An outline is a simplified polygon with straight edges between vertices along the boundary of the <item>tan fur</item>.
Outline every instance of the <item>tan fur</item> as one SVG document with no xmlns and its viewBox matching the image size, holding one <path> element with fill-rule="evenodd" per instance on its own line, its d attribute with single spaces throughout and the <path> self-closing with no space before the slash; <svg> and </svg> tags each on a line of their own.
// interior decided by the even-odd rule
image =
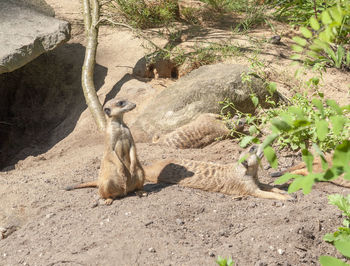
<svg viewBox="0 0 350 266">
<path fill-rule="evenodd" d="M 250 195 L 262 198 L 267 198 L 281 200 L 285 200 L 291 198 L 283 191 L 260 183 L 257 176 L 260 159 L 262 156 L 262 152 L 257 146 L 253 146 L 249 151 L 249 155 L 245 162 L 241 163 L 221 164 L 181 159 L 170 159 L 159 161 L 150 166 L 145 167 L 146 180 L 157 183 L 157 182 L 172 183 L 188 187 L 200 189 L 207 191 L 220 192 L 226 194 Z"/>
<path fill-rule="evenodd" d="M 230 130 L 225 123 L 221 120 L 219 115 L 210 113 L 204 113 L 199 116 L 193 121 L 179 128 L 174 131 L 162 136 L 156 135 L 153 138 L 153 143 L 157 143 L 168 146 L 182 149 L 191 148 L 201 148 L 206 146 L 212 143 L 218 138 L 222 137 L 226 137 L 230 134 Z M 244 125 L 243 121 L 237 122 L 236 130 L 242 130 Z"/>
<path fill-rule="evenodd" d="M 106 125 L 105 134 L 104 154 L 101 163 L 100 171 L 98 180 L 77 185 L 66 188 L 68 190 L 87 187 L 98 187 L 101 198 L 106 199 L 105 203 L 109 205 L 112 203 L 114 198 L 125 196 L 126 194 L 135 190 L 139 190 L 143 188 L 144 180 L 144 171 L 137 157 L 135 144 L 133 138 L 129 129 L 123 120 L 123 114 L 134 109 L 136 105 L 135 104 L 123 99 L 115 99 L 107 102 L 104 107 L 107 121 Z"/>
<path fill-rule="evenodd" d="M 307 169 L 306 164 L 303 162 L 300 163 L 284 171 L 278 172 L 279 173 L 274 173 L 273 176 L 280 176 L 284 174 L 285 173 L 289 173 L 301 175 L 305 176 L 309 173 Z M 340 186 L 346 187 L 350 188 L 350 180 L 346 180 L 342 176 L 334 180 L 328 181 L 330 182 Z M 319 173 L 323 172 L 323 170 L 320 157 L 316 157 L 314 160 L 313 165 L 313 170 L 311 170 L 315 173 Z M 326 154 L 325 158 L 329 166 L 331 166 L 332 159 L 332 155 L 330 154 Z"/>
</svg>

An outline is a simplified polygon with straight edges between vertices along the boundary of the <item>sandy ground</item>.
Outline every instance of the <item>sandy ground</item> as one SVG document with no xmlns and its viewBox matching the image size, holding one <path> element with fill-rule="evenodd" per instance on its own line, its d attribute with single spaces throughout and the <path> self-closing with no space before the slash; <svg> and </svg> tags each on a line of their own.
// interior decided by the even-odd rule
<svg viewBox="0 0 350 266">
<path fill-rule="evenodd" d="M 47 140 L 41 140 L 41 144 L 47 147 L 45 151 L 17 162 L 16 166 L 0 172 L 0 228 L 7 228 L 6 238 L 0 240 L 0 265 L 215 265 L 216 256 L 232 257 L 237 265 L 318 265 L 318 257 L 326 254 L 340 257 L 333 246 L 321 240 L 326 233 L 335 231 L 342 221 L 341 212 L 327 203 L 327 195 L 334 193 L 348 194 L 350 190 L 327 183 L 317 184 L 310 194 L 305 196 L 301 192 L 295 193 L 295 199 L 285 202 L 248 197 L 238 198 L 181 187 L 176 185 L 146 184 L 147 197 L 139 197 L 133 194 L 116 201 L 110 206 L 96 205 L 98 198 L 96 189 L 87 189 L 67 192 L 62 189 L 69 184 L 96 179 L 103 149 L 103 138 L 96 128 L 86 107 L 81 107 L 74 117 L 69 117 L 51 132 Z M 130 124 L 155 93 L 172 81 L 158 80 L 147 83 L 134 79 L 130 74 L 134 65 L 145 55 L 140 40 L 133 37 L 129 31 L 104 27 L 100 29 L 97 63 L 101 71 L 97 73 L 102 81 L 98 92 L 101 102 L 118 95 L 122 95 L 137 103 L 139 107 L 125 118 Z M 172 149 L 149 143 L 137 143 L 138 153 L 142 164 L 146 165 L 160 158 L 175 157 L 224 163 L 238 159 L 241 149 L 234 141 L 224 140 L 213 144 L 203 149 L 183 150 Z M 48 1 L 56 11 L 57 16 L 73 22 L 72 41 L 57 50 L 57 54 L 62 53 L 62 61 L 69 57 L 74 64 L 74 53 L 84 45 L 83 28 L 79 13 L 80 3 L 76 0 L 52 1 Z M 345 103 L 350 103 L 345 85 L 350 83 L 348 75 L 331 69 L 324 77 L 327 92 Z M 262 182 L 272 184 L 274 180 L 268 176 L 271 171 L 265 161 L 259 175 Z M 295 163 L 299 158 L 280 153 L 282 167 L 288 167 Z M 271 55 L 270 61 L 272 77 L 278 67 L 277 58 Z M 287 67 L 282 72 L 287 74 L 283 77 L 293 76 Z M 79 83 L 80 75 L 74 77 Z M 76 63 L 81 63 L 81 57 Z"/>
</svg>

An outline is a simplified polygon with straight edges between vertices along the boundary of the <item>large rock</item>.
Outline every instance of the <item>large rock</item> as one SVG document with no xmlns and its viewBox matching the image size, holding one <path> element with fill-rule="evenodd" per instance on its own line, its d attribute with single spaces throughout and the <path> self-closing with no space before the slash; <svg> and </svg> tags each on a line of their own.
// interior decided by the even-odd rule
<svg viewBox="0 0 350 266">
<path fill-rule="evenodd" d="M 33 4 L 26 4 L 22 1 L 18 1 L 15 5 L 14 1 L 0 1 L 0 73 L 10 72 L 23 66 L 43 53 L 53 49 L 62 43 L 66 42 L 70 37 L 70 27 L 69 23 L 46 15 L 49 11 L 45 14 L 38 11 L 46 9 L 44 7 L 40 8 Z"/>
<path fill-rule="evenodd" d="M 249 72 L 248 67 L 242 65 L 220 64 L 213 65 L 203 66 L 198 69 L 193 71 L 188 75 L 178 80 L 176 83 L 160 92 L 151 103 L 145 107 L 143 112 L 132 125 L 133 133 L 137 141 L 149 141 L 155 133 L 160 134 L 169 132 L 193 120 L 201 113 L 220 113 L 220 107 L 219 102 L 227 98 L 231 100 L 237 109 L 243 112 L 254 112 L 255 108 L 250 98 L 250 94 L 254 93 L 258 96 L 260 103 L 264 102 L 265 98 L 268 93 L 265 87 L 263 80 L 250 74 L 252 82 L 250 87 L 247 83 L 243 84 L 241 78 L 241 74 Z"/>
</svg>

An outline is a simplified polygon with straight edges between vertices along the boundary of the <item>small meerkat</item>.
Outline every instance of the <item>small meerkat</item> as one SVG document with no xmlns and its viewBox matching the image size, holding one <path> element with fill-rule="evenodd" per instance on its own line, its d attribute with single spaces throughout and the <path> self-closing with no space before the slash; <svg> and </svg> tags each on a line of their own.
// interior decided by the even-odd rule
<svg viewBox="0 0 350 266">
<path fill-rule="evenodd" d="M 290 173 L 300 175 L 306 176 L 309 172 L 308 171 L 305 162 L 301 162 L 296 165 L 289 168 L 283 171 L 277 172 L 271 174 L 271 177 L 277 177 L 281 176 L 286 173 Z M 330 182 L 337 185 L 345 187 L 350 188 L 350 180 L 347 180 L 342 177 L 344 176 L 341 176 L 337 178 L 328 182 Z M 315 173 L 320 173 L 324 171 L 322 167 L 322 165 L 320 157 L 316 157 L 313 162 L 313 167 L 312 171 Z M 326 153 L 325 158 L 329 166 L 331 166 L 332 160 L 332 156 L 331 154 L 327 154 Z"/>
<path fill-rule="evenodd" d="M 286 192 L 281 190 L 259 182 L 258 177 L 258 169 L 260 161 L 263 155 L 263 152 L 260 147 L 252 146 L 247 155 L 248 157 L 241 163 L 221 164 L 181 159 L 168 159 L 159 161 L 149 166 L 145 167 L 145 174 L 146 180 L 155 183 L 161 182 L 166 183 L 171 183 L 207 191 L 218 192 L 231 195 L 233 194 L 240 195 L 250 195 L 262 198 L 281 200 L 286 200 L 292 198 Z"/>
<path fill-rule="evenodd" d="M 160 136 L 157 134 L 153 137 L 152 142 L 167 146 L 172 147 L 183 149 L 192 148 L 201 148 L 206 146 L 210 144 L 219 138 L 223 137 L 227 137 L 231 132 L 229 128 L 230 126 L 232 127 L 231 123 L 226 124 L 220 119 L 220 115 L 215 114 L 211 113 L 205 113 L 200 115 L 193 121 L 167 134 Z M 245 120 L 240 120 L 234 123 L 233 123 L 237 131 L 243 131 Z"/>
<path fill-rule="evenodd" d="M 69 190 L 88 187 L 98 187 L 99 195 L 104 199 L 106 205 L 110 205 L 115 198 L 125 196 L 126 194 L 135 190 L 139 190 L 143 188 L 144 180 L 144 171 L 138 159 L 135 144 L 131 132 L 123 120 L 123 115 L 127 112 L 133 110 L 137 105 L 125 99 L 114 99 L 107 102 L 103 109 L 106 115 L 106 125 L 104 143 L 104 152 L 101 164 L 98 180 L 81 184 L 70 186 L 65 189 Z"/>
</svg>

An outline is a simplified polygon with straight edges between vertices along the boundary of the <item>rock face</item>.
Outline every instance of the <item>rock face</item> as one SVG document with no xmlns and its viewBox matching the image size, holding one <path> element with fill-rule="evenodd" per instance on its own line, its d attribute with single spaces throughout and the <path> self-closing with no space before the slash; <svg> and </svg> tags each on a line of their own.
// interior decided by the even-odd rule
<svg viewBox="0 0 350 266">
<path fill-rule="evenodd" d="M 242 65 L 220 64 L 204 66 L 179 79 L 176 83 L 160 92 L 151 103 L 144 108 L 144 112 L 140 115 L 132 126 L 133 133 L 137 141 L 149 141 L 152 137 L 154 133 L 160 134 L 169 132 L 193 120 L 201 113 L 220 113 L 220 106 L 218 102 L 227 98 L 231 100 L 237 109 L 243 112 L 254 112 L 255 108 L 250 98 L 250 94 L 255 93 L 261 103 L 265 100 L 265 96 L 269 94 L 264 85 L 264 81 L 259 78 L 250 75 L 252 81 L 250 86 L 242 83 L 241 74 L 250 71 L 247 67 Z"/>
<path fill-rule="evenodd" d="M 11 1 L 0 1 L 0 73 L 10 72 L 21 67 L 45 52 L 53 49 L 62 43 L 66 42 L 70 37 L 70 26 L 68 22 L 56 19 L 39 12 L 34 8 L 29 5 L 25 5 L 20 1 L 16 4 Z"/>
</svg>

